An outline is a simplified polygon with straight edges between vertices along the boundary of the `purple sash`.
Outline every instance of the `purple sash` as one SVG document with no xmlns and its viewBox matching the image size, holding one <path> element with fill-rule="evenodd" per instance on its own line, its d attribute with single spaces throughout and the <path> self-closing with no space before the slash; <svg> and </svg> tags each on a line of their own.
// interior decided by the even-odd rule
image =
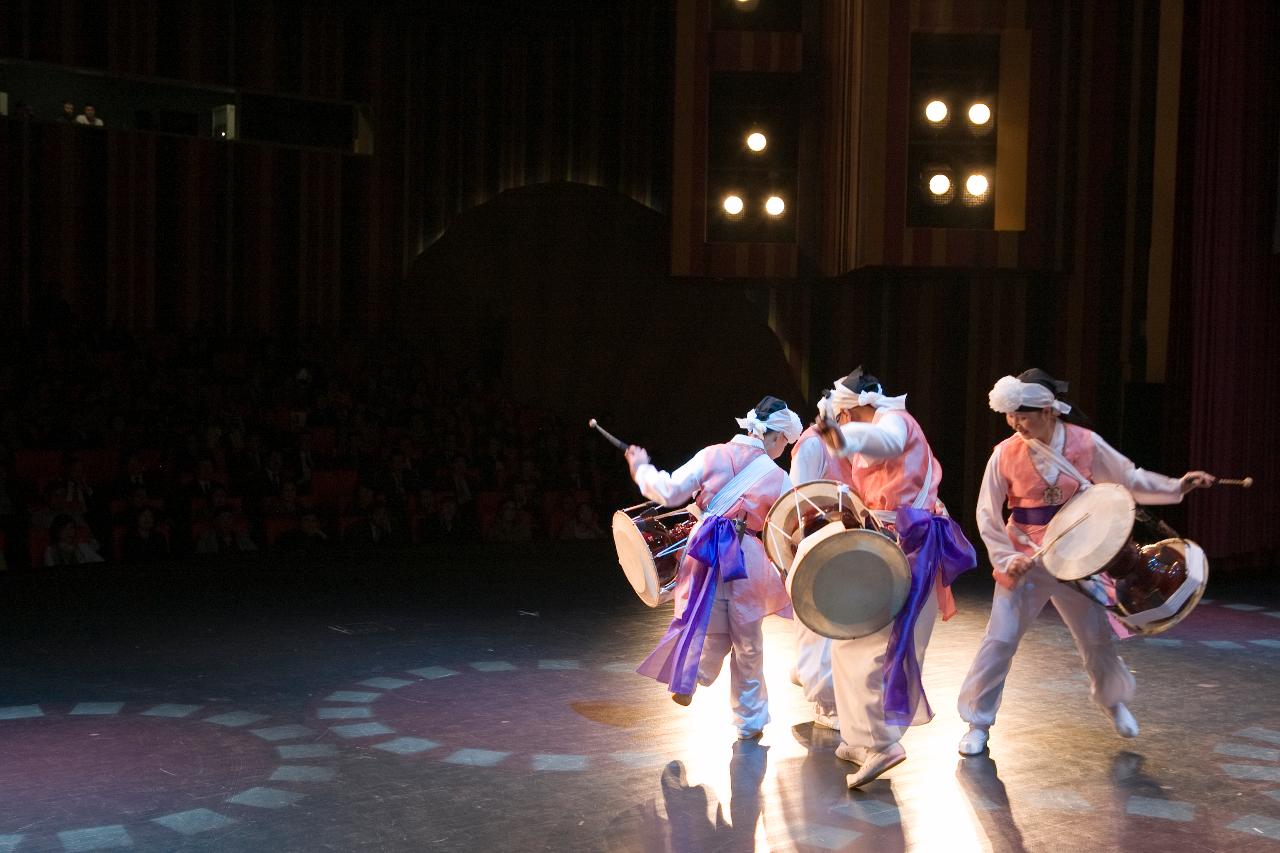
<svg viewBox="0 0 1280 853">
<path fill-rule="evenodd" d="M 923 688 L 919 663 L 916 654 L 914 633 L 919 616 L 929 596 L 934 594 L 936 580 L 940 575 L 942 584 L 949 587 L 960 574 L 977 566 L 976 553 L 959 526 L 953 519 L 903 505 L 896 512 L 896 529 L 901 545 L 911 564 L 911 582 L 907 601 L 895 619 L 887 650 L 883 671 L 885 721 L 891 725 L 906 726 L 927 722 L 933 715 Z M 917 721 L 917 711 L 923 711 L 923 717 Z"/>
<path fill-rule="evenodd" d="M 637 669 L 638 673 L 667 684 L 672 693 L 692 694 L 696 688 L 699 664 L 719 581 L 729 582 L 747 578 L 747 572 L 736 525 L 731 519 L 709 514 L 703 520 L 689 543 L 685 558 L 690 561 L 690 595 L 684 612 L 673 620 L 662 640 Z"/>
</svg>

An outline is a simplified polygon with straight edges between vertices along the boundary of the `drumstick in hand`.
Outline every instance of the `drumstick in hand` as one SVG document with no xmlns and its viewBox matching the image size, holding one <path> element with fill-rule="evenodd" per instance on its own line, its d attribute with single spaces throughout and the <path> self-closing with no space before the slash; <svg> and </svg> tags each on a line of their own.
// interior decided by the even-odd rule
<svg viewBox="0 0 1280 853">
<path fill-rule="evenodd" d="M 1253 484 L 1253 479 L 1250 475 L 1242 479 L 1215 479 L 1215 485 L 1230 485 L 1239 486 L 1245 488 L 1250 488 Z"/>
<path fill-rule="evenodd" d="M 1083 514 L 1049 542 L 1045 544 L 1032 555 L 1032 560 L 1040 559 L 1055 545 L 1072 530 L 1090 516 L 1091 512 Z"/>
<path fill-rule="evenodd" d="M 618 449 L 625 452 L 630 445 L 620 440 L 601 427 L 595 418 L 591 418 L 588 423 L 588 427 L 596 430 L 608 441 Z"/>
</svg>

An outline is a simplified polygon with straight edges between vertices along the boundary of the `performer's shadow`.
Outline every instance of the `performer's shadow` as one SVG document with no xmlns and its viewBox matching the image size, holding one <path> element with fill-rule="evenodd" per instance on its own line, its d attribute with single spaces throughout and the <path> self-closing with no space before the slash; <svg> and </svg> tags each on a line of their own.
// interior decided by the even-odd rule
<svg viewBox="0 0 1280 853">
<path fill-rule="evenodd" d="M 957 765 L 956 776 L 987 837 L 993 851 L 1000 853 L 1025 853 L 1026 849 L 1022 835 L 1012 812 L 1004 783 L 999 778 L 996 764 L 987 752 L 977 756 L 961 758 Z"/>
<path fill-rule="evenodd" d="M 668 851 L 672 853 L 730 853 L 754 851 L 756 829 L 762 810 L 761 790 L 767 766 L 767 748 L 755 740 L 739 740 L 733 744 L 729 765 L 730 785 L 728 815 L 712 790 L 707 785 L 689 785 L 683 762 L 671 760 L 661 772 L 660 785 L 667 818 L 664 823 L 652 801 L 614 820 L 608 850 Z"/>
<path fill-rule="evenodd" d="M 678 761 L 671 762 L 663 771 L 661 785 L 670 831 L 670 852 L 675 853 L 701 853 L 705 851 L 753 851 L 756 827 L 761 813 L 761 789 L 767 766 L 767 748 L 755 740 L 739 740 L 733 745 L 730 763 L 730 788 L 729 821 L 725 821 L 723 806 L 717 801 L 713 820 L 709 807 L 712 794 L 706 786 L 688 786 L 684 766 Z"/>
<path fill-rule="evenodd" d="M 782 826 L 770 826 L 770 838 L 782 833 L 797 849 L 863 849 L 886 853 L 906 850 L 906 841 L 893 784 L 889 779 L 880 779 L 859 790 L 848 790 L 845 777 L 856 770 L 855 765 L 836 758 L 834 752 L 841 739 L 839 733 L 807 724 L 792 727 L 792 734 L 808 751 L 803 759 L 786 763 L 779 768 L 777 783 Z"/>
</svg>

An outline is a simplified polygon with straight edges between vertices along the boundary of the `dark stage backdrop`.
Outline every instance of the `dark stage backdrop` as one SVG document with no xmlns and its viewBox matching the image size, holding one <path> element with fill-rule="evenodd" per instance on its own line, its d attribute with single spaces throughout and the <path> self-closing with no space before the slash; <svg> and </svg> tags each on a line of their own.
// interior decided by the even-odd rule
<svg viewBox="0 0 1280 853">
<path fill-rule="evenodd" d="M 607 187 L 656 210 L 665 209 L 670 159 L 670 9 L 657 0 L 607 0 L 592 2 L 423 4 L 285 0 L 201 0 L 190 2 L 60 0 L 41 2 L 8 4 L 0 18 L 0 58 L 72 66 L 106 73 L 366 104 L 374 131 L 372 156 L 243 142 L 225 143 L 111 129 L 98 132 L 0 119 L 0 275 L 4 278 L 3 311 L 7 322 L 36 320 L 46 304 L 59 298 L 81 315 L 122 327 L 180 329 L 208 326 L 289 331 L 307 326 L 377 328 L 397 311 L 394 300 L 409 264 L 461 214 L 505 189 L 560 179 Z M 36 105 L 37 118 L 51 119 L 59 105 Z"/>
<path fill-rule="evenodd" d="M 1159 50 L 1169 32 L 1160 0 L 825 2 L 886 15 L 891 78 L 883 93 L 884 152 L 863 180 L 882 182 L 872 230 L 882 235 L 882 256 L 834 279 L 720 281 L 666 278 L 671 251 L 659 238 L 671 206 L 672 3 L 659 0 L 359 4 L 337 0 L 48 0 L 18 0 L 0 14 L 0 58 L 366 105 L 375 132 L 371 155 L 106 129 L 102 132 L 0 118 L 0 323 L 18 324 L 53 318 L 64 304 L 83 320 L 133 329 L 251 328 L 287 333 L 310 327 L 421 334 L 448 300 L 468 305 L 465 294 L 429 290 L 433 282 L 486 290 L 523 310 L 475 315 L 469 322 L 505 346 L 513 381 L 574 392 L 587 408 L 599 378 L 624 363 L 631 379 L 617 390 L 647 412 L 721 391 L 719 375 L 680 350 L 681 334 L 655 349 L 638 333 L 584 336 L 581 329 L 613 329 L 628 310 L 681 327 L 727 304 L 730 322 L 699 325 L 697 341 L 727 364 L 765 365 L 734 376 L 733 402 L 761 384 L 792 384 L 808 411 L 822 386 L 861 360 L 883 372 L 893 388 L 908 391 L 948 468 L 943 495 L 967 517 L 981 462 L 1002 429 L 985 407 L 985 390 L 997 375 L 1035 363 L 1066 377 L 1102 432 L 1142 463 L 1177 473 L 1191 465 L 1260 479 L 1251 495 L 1197 495 L 1175 520 L 1216 555 L 1252 560 L 1276 553 L 1277 456 L 1260 438 L 1276 422 L 1280 339 L 1265 326 L 1277 312 L 1276 259 L 1269 251 L 1275 174 L 1276 8 L 1270 0 L 1185 4 L 1174 298 L 1148 292 L 1148 259 L 1157 253 L 1150 228 Z M 1027 28 L 1033 43 L 1028 230 L 1017 242 L 972 232 L 902 231 L 902 105 L 896 101 L 911 31 L 1003 27 Z M 636 234 L 528 224 L 525 238 L 483 211 L 507 190 L 579 184 L 608 195 Z M 472 212 L 490 224 L 488 268 L 468 279 L 451 259 L 467 255 L 443 239 Z M 569 384 L 533 360 L 564 342 L 598 345 Z M 1173 308 L 1168 369 L 1153 365 L 1165 348 L 1147 341 L 1151 305 Z M 720 435 L 701 408 L 684 435 L 665 439 L 673 451 Z M 544 261 L 581 251 L 593 240 L 582 267 Z M 601 273 L 599 258 L 625 258 Z M 819 269 L 816 253 L 800 269 Z"/>
</svg>

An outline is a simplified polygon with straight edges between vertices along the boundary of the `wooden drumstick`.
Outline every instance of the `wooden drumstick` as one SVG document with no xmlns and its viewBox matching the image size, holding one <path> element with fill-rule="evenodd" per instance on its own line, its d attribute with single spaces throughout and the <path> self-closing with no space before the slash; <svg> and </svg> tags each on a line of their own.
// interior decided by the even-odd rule
<svg viewBox="0 0 1280 853">
<path fill-rule="evenodd" d="M 1253 479 L 1251 476 L 1247 476 L 1242 479 L 1219 479 L 1215 480 L 1215 485 L 1230 485 L 1239 486 L 1247 489 L 1253 485 Z"/>
<path fill-rule="evenodd" d="M 1086 512 L 1068 526 L 1050 541 L 1038 549 L 1031 557 L 1033 561 L 1041 558 L 1072 530 L 1092 514 Z"/>
<path fill-rule="evenodd" d="M 630 445 L 620 440 L 601 427 L 595 418 L 591 418 L 588 423 L 588 427 L 596 430 L 608 441 L 618 449 L 625 452 Z"/>
</svg>

